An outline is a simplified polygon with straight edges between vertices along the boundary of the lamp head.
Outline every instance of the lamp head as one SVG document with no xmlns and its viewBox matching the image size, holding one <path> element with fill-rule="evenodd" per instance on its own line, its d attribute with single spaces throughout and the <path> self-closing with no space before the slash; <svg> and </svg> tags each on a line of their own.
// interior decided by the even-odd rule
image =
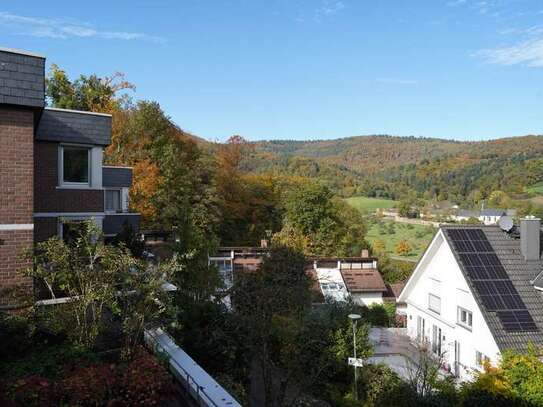
<svg viewBox="0 0 543 407">
<path fill-rule="evenodd" d="M 350 319 L 353 321 L 355 321 L 361 318 L 361 315 L 357 314 L 349 314 L 348 317 Z"/>
</svg>

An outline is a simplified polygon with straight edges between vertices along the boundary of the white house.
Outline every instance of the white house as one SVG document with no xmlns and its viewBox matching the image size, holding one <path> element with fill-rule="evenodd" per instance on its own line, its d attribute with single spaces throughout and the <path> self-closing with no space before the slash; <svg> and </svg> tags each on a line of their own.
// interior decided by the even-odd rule
<svg viewBox="0 0 543 407">
<path fill-rule="evenodd" d="M 461 209 L 457 210 L 456 214 L 452 216 L 452 219 L 459 222 L 464 221 L 475 218 L 480 222 L 486 225 L 494 225 L 498 223 L 502 216 L 511 216 L 516 215 L 516 211 L 512 210 L 496 209 L 488 208 L 490 209 L 483 209 L 480 211 L 474 211 Z"/>
<path fill-rule="evenodd" d="M 543 346 L 543 299 L 541 290 L 543 265 L 540 254 L 540 220 L 533 218 L 521 219 L 520 236 L 517 229 L 508 232 L 501 230 L 499 226 L 469 225 L 442 225 L 399 296 L 398 301 L 406 303 L 407 323 L 408 334 L 413 341 L 428 341 L 434 353 L 442 355 L 446 368 L 462 380 L 469 380 L 475 370 L 481 370 L 485 359 L 496 365 L 502 352 L 507 349 L 525 351 L 529 343 Z"/>
<path fill-rule="evenodd" d="M 479 221 L 480 221 L 486 225 L 493 225 L 498 223 L 501 217 L 506 215 L 507 213 L 505 210 L 501 209 L 484 209 L 480 212 Z"/>
<path fill-rule="evenodd" d="M 383 304 L 383 294 L 387 292 L 385 284 L 377 268 L 377 258 L 369 257 L 366 251 L 363 256 L 359 257 L 339 258 L 319 258 L 313 260 L 313 270 L 323 294 L 325 298 L 337 301 L 346 301 L 349 297 L 356 303 L 362 305 Z"/>
</svg>

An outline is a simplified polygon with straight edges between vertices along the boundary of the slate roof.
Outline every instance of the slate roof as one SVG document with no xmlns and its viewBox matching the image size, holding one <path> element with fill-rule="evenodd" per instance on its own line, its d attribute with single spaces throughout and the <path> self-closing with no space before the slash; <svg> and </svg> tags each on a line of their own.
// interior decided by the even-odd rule
<svg viewBox="0 0 543 407">
<path fill-rule="evenodd" d="M 506 214 L 506 211 L 502 209 L 485 209 L 481 211 L 481 216 L 502 216 Z"/>
<path fill-rule="evenodd" d="M 534 280 L 533 285 L 538 288 L 538 289 L 543 290 L 543 270 Z"/>
<path fill-rule="evenodd" d="M 400 294 L 404 288 L 407 282 L 408 281 L 404 281 L 402 282 L 391 284 L 386 284 L 387 292 L 382 296 L 395 299 L 399 298 Z"/>
<path fill-rule="evenodd" d="M 106 146 L 110 144 L 111 140 L 111 115 L 104 114 L 70 110 L 66 109 L 45 108 L 39 123 L 36 134 L 36 140 L 44 141 L 65 142 L 82 143 Z"/>
<path fill-rule="evenodd" d="M 442 225 L 441 228 L 472 292 L 500 350 L 512 349 L 519 351 L 525 351 L 530 343 L 543 347 L 543 294 L 534 288 L 533 282 L 538 276 L 543 279 L 540 274 L 543 269 L 543 261 L 526 261 L 521 252 L 520 239 L 510 236 L 495 225 L 488 226 L 478 225 Z M 486 236 L 515 288 L 525 304 L 539 331 L 535 332 L 505 332 L 496 312 L 487 311 L 480 298 L 453 245 L 447 230 L 454 228 L 459 229 L 471 228 L 481 229 Z"/>
<path fill-rule="evenodd" d="M 38 108 L 43 108 L 45 103 L 45 57 L 23 51 L 6 48 L 0 48 L 0 103 L 28 106 Z"/>
</svg>

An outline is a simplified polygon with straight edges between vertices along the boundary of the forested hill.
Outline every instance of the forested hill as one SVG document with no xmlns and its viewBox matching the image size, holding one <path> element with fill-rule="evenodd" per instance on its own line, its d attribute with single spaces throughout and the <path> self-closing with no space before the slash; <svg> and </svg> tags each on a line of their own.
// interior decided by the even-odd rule
<svg viewBox="0 0 543 407">
<path fill-rule="evenodd" d="M 488 158 L 494 156 L 511 156 L 526 153 L 543 153 L 543 136 L 527 136 L 499 139 L 488 141 L 468 142 L 440 139 L 378 135 L 374 136 L 361 136 L 329 140 L 307 141 L 280 140 L 255 142 L 256 151 L 274 154 L 278 156 L 295 156 L 316 159 L 320 161 L 345 167 L 356 171 L 371 172 L 385 168 L 408 164 L 415 164 L 422 161 L 447 156 L 464 156 L 468 158 Z"/>
<path fill-rule="evenodd" d="M 398 198 L 415 194 L 420 198 L 454 199 L 460 202 L 466 200 L 470 194 L 485 197 L 493 191 L 501 190 L 514 194 L 522 194 L 525 187 L 543 180 L 543 136 L 526 136 L 506 138 L 487 141 L 465 142 L 439 139 L 389 136 L 361 136 L 334 140 L 304 141 L 277 140 L 253 143 L 255 153 L 246 161 L 248 170 L 259 172 L 272 172 L 321 178 L 337 191 L 347 196 L 357 194 Z"/>
</svg>

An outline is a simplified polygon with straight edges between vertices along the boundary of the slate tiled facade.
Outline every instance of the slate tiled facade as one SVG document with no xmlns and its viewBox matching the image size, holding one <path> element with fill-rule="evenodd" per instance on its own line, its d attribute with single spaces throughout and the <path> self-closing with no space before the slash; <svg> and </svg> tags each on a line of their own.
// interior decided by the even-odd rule
<svg viewBox="0 0 543 407">
<path fill-rule="evenodd" d="M 36 54 L 10 49 L 0 48 L 0 146 L 0 242 L 0 290 L 14 286 L 32 286 L 32 281 L 22 277 L 22 270 L 31 264 L 20 256 L 22 252 L 32 248 L 34 243 L 62 233 L 62 225 L 68 222 L 92 219 L 110 236 L 116 234 L 126 220 L 137 230 L 139 225 L 139 215 L 128 212 L 128 190 L 131 186 L 132 172 L 131 168 L 102 167 L 102 152 L 111 141 L 111 115 L 45 107 L 45 58 Z M 78 168 L 84 173 L 84 182 L 68 182 L 63 173 L 67 171 L 65 155 L 74 150 L 87 154 L 86 159 Z M 108 196 L 119 199 L 116 205 L 106 202 L 106 190 Z M 9 302 L 9 298 L 0 293 L 0 306 Z"/>
</svg>

